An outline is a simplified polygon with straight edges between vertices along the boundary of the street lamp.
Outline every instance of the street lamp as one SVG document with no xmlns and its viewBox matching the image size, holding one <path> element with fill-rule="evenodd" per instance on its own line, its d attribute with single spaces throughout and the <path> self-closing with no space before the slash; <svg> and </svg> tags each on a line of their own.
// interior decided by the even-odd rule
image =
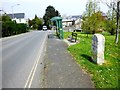
<svg viewBox="0 0 120 90">
<path fill-rule="evenodd" d="M 13 7 L 20 5 L 21 4 L 16 4 L 12 6 L 11 5 L 12 11 L 12 19 L 14 19 Z"/>
</svg>

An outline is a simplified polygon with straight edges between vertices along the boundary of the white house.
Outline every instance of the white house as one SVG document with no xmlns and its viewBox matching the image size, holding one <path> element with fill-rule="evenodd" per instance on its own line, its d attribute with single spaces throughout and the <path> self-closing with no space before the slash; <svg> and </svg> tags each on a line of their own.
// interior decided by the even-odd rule
<svg viewBox="0 0 120 90">
<path fill-rule="evenodd" d="M 62 24 L 63 24 L 63 28 L 67 30 L 70 29 L 81 29 L 82 19 L 82 15 L 73 15 L 71 16 L 67 16 L 63 17 Z M 74 25 L 71 24 L 74 22 Z"/>
<path fill-rule="evenodd" d="M 75 25 L 76 30 L 77 29 L 81 29 L 82 21 L 84 21 L 80 18 L 78 18 L 77 20 L 76 18 Z"/>
<path fill-rule="evenodd" d="M 69 19 L 63 19 L 62 22 L 63 26 L 67 27 L 72 25 L 73 20 Z"/>
</svg>

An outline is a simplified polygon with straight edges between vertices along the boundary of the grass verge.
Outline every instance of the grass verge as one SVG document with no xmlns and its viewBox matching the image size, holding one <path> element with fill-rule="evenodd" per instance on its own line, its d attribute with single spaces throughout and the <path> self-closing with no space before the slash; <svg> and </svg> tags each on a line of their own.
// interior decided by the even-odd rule
<svg viewBox="0 0 120 90">
<path fill-rule="evenodd" d="M 120 62 L 119 63 L 120 59 L 118 57 L 118 50 L 120 50 L 120 48 L 118 48 L 118 44 L 115 44 L 114 42 L 115 36 L 106 35 L 105 38 L 105 63 L 102 65 L 98 65 L 92 62 L 91 59 L 91 51 L 92 39 L 92 35 L 88 35 L 90 36 L 88 38 L 86 34 L 84 34 L 78 33 L 78 38 L 80 41 L 79 43 L 68 47 L 68 49 L 70 52 L 74 57 L 77 63 L 85 70 L 91 75 L 92 79 L 95 84 L 95 87 L 98 88 L 120 88 L 119 83 L 117 82 L 119 82 L 118 78 L 120 77 L 118 73 L 119 70 L 120 72 L 120 70 L 119 66 Z M 65 38 L 71 34 L 70 32 L 65 32 L 64 35 Z"/>
</svg>

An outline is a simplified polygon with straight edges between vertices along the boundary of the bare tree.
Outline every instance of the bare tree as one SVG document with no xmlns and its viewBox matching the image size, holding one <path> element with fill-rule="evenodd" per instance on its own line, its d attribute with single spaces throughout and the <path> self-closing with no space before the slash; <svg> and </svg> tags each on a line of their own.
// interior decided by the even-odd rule
<svg viewBox="0 0 120 90">
<path fill-rule="evenodd" d="M 102 1 L 103 0 L 100 0 L 100 1 L 108 6 L 108 7 L 113 9 L 116 13 L 116 17 L 117 25 L 116 32 L 115 43 L 118 43 L 119 39 L 119 25 L 120 11 L 120 0 L 112 0 L 114 1 L 110 0 L 112 1 L 110 3 Z M 112 7 L 111 3 L 112 4 L 117 4 L 117 7 Z"/>
</svg>

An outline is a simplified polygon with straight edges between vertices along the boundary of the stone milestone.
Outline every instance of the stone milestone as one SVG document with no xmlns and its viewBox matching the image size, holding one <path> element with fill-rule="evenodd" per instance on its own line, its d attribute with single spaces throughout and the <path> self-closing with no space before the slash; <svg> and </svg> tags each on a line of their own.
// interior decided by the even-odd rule
<svg viewBox="0 0 120 90">
<path fill-rule="evenodd" d="M 105 41 L 105 37 L 103 35 L 99 34 L 94 34 L 92 38 L 92 60 L 96 63 L 100 65 L 102 65 L 104 62 L 104 55 Z"/>
</svg>

